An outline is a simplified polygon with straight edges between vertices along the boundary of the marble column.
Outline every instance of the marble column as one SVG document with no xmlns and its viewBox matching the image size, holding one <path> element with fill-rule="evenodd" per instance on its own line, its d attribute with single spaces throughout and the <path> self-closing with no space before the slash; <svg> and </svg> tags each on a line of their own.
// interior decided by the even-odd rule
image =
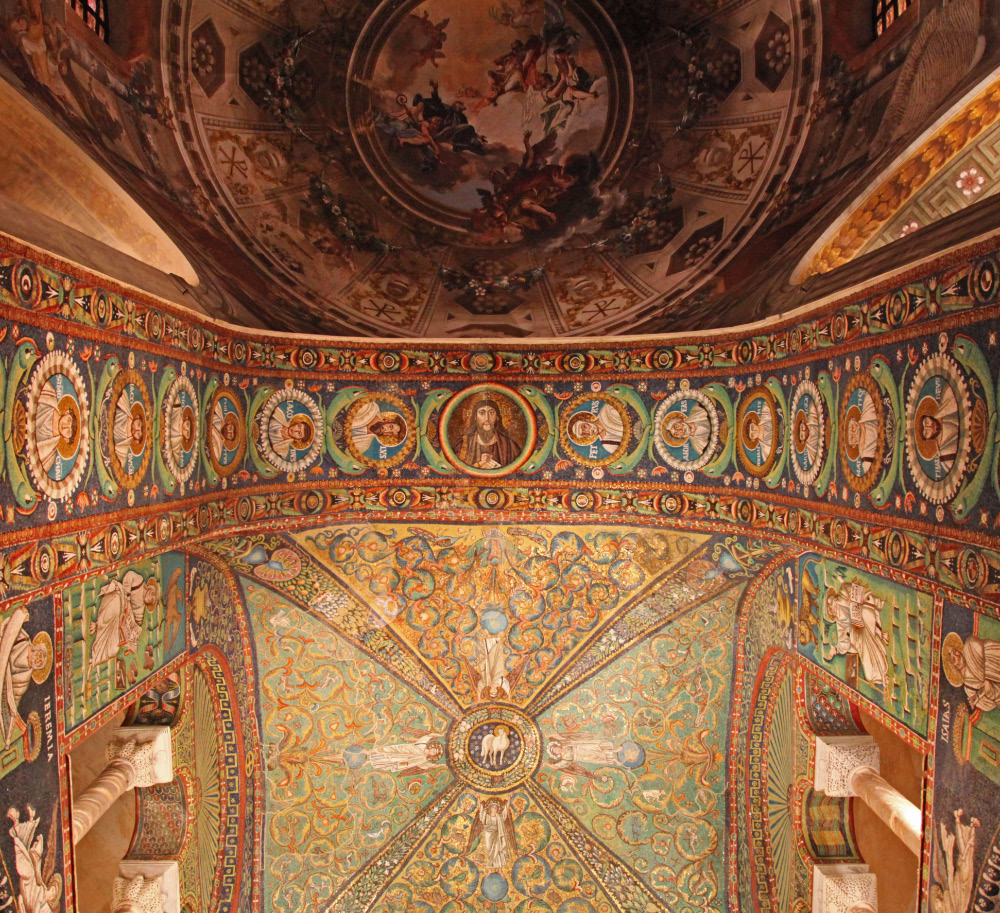
<svg viewBox="0 0 1000 913">
<path fill-rule="evenodd" d="M 922 815 L 920 809 L 907 799 L 870 767 L 858 767 L 851 772 L 849 779 L 849 787 L 853 795 L 863 800 L 881 820 L 885 822 L 897 837 L 919 858 L 921 850 L 922 828 Z"/>
<path fill-rule="evenodd" d="M 120 796 L 136 786 L 143 787 L 172 780 L 172 766 L 170 732 L 167 727 L 131 727 L 116 730 L 114 739 L 107 748 L 108 765 L 90 786 L 74 799 L 72 805 L 72 824 L 74 844 L 78 844 L 98 820 Z"/>
<path fill-rule="evenodd" d="M 816 741 L 816 759 L 814 775 L 814 788 L 831 796 L 856 797 L 862 801 L 896 834 L 906 847 L 919 857 L 921 852 L 922 812 L 879 775 L 880 756 L 878 746 L 870 736 L 850 736 L 846 737 L 818 737 Z"/>
</svg>

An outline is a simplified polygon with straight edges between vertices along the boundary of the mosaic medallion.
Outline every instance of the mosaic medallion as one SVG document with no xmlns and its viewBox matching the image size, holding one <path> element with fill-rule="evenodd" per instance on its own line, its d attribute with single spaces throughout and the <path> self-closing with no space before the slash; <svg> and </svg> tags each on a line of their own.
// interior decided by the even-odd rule
<svg viewBox="0 0 1000 913">
<path fill-rule="evenodd" d="M 89 453 L 89 413 L 86 387 L 78 369 L 70 356 L 61 352 L 51 352 L 39 361 L 31 378 L 25 410 L 27 418 L 26 458 L 35 486 L 55 501 L 71 496 L 79 485 L 87 465 Z"/>
<path fill-rule="evenodd" d="M 260 415 L 260 439 L 263 455 L 271 465 L 287 472 L 295 472 L 306 468 L 316 461 L 322 451 L 323 439 L 323 423 L 321 411 L 314 399 L 302 391 L 292 388 L 286 388 L 273 393 L 263 406 Z"/>
<path fill-rule="evenodd" d="M 828 432 L 825 407 L 819 390 L 813 381 L 803 380 L 797 385 L 791 406 L 791 446 L 792 468 L 800 482 L 805 485 L 813 484 L 819 474 L 828 447 Z"/>
<path fill-rule="evenodd" d="M 452 398 L 442 412 L 440 423 L 441 444 L 447 458 L 455 466 L 470 475 L 487 477 L 507 475 L 517 470 L 528 458 L 535 444 L 536 426 L 534 412 L 526 399 L 515 390 L 497 384 L 478 384 L 461 391 Z"/>
<path fill-rule="evenodd" d="M 627 449 L 631 430 L 631 422 L 625 405 L 615 397 L 601 393 L 591 393 L 575 397 L 563 410 L 563 416 L 560 422 L 560 435 L 564 450 L 574 461 L 584 465 L 597 466 L 606 465 L 621 457 Z"/>
<path fill-rule="evenodd" d="M 196 464 L 195 459 L 199 437 L 199 412 L 196 393 L 190 380 L 182 374 L 173 381 L 163 401 L 162 408 L 163 434 L 162 438 L 163 456 L 168 469 L 178 482 L 187 482 L 193 474 Z"/>
<path fill-rule="evenodd" d="M 714 404 L 706 394 L 696 390 L 679 390 L 661 402 L 654 415 L 656 449 L 662 459 L 673 468 L 684 471 L 699 469 L 709 461 L 715 450 L 718 437 L 718 420 Z"/>
<path fill-rule="evenodd" d="M 410 454 L 415 446 L 416 434 L 412 409 L 399 397 L 389 394 L 363 395 L 348 410 L 346 420 L 346 445 L 351 455 L 364 465 L 376 468 L 390 468 L 404 461 Z"/>
<path fill-rule="evenodd" d="M 536 723 L 516 707 L 500 704 L 489 704 L 475 707 L 451 727 L 447 739 L 447 752 L 449 765 L 458 778 L 479 791 L 495 793 L 508 792 L 535 772 L 541 760 L 541 740 Z"/>
<path fill-rule="evenodd" d="M 847 386 L 841 403 L 839 421 L 840 435 L 839 448 L 846 481 L 854 491 L 865 493 L 874 486 L 881 472 L 882 459 L 885 451 L 885 417 L 879 389 L 871 375 L 866 372 L 855 375 Z"/>
<path fill-rule="evenodd" d="M 236 394 L 232 391 L 221 387 L 213 394 L 207 413 L 208 424 L 206 453 L 211 466 L 220 476 L 227 477 L 237 470 L 242 462 L 246 446 L 246 435 L 243 408 Z"/>
<path fill-rule="evenodd" d="M 740 407 L 737 418 L 737 451 L 744 469 L 752 476 L 763 477 L 770 471 L 778 455 L 781 436 L 780 421 L 776 402 L 772 393 L 765 387 L 758 387 L 748 392 Z"/>
<path fill-rule="evenodd" d="M 109 392 L 110 412 L 106 415 L 103 430 L 108 463 L 118 483 L 126 490 L 134 489 L 144 477 L 153 447 L 152 440 L 152 412 L 149 397 L 144 380 L 139 373 L 133 370 L 124 370 L 115 377 Z"/>
<path fill-rule="evenodd" d="M 906 445 L 908 462 L 913 480 L 923 496 L 932 503 L 941 503 L 950 499 L 957 491 L 962 481 L 970 453 L 970 402 L 966 383 L 956 363 L 947 355 L 937 354 L 929 357 L 921 363 L 911 384 L 906 404 Z"/>
</svg>

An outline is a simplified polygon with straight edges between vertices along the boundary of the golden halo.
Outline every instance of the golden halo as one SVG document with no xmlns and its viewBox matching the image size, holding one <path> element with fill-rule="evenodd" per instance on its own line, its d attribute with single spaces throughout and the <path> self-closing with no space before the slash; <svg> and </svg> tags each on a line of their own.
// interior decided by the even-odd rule
<svg viewBox="0 0 1000 913">
<path fill-rule="evenodd" d="M 599 438 L 599 432 L 595 432 L 591 434 L 583 435 L 573 432 L 574 425 L 584 420 L 592 425 L 596 424 L 595 418 L 590 412 L 580 411 L 571 415 L 567 423 L 567 435 L 572 442 L 580 446 L 588 446 Z"/>
<path fill-rule="evenodd" d="M 762 443 L 759 437 L 756 442 L 752 440 L 749 433 L 751 426 L 759 429 L 761 425 L 761 417 L 759 412 L 755 411 L 750 411 L 746 415 L 740 431 L 741 445 L 748 451 L 755 451 Z"/>
<path fill-rule="evenodd" d="M 190 450 L 194 441 L 197 420 L 193 408 L 189 405 L 183 406 L 181 425 L 183 429 L 183 420 L 188 418 L 190 426 L 190 432 L 185 436 L 182 431 L 181 440 L 182 449 L 186 451 Z"/>
<path fill-rule="evenodd" d="M 950 651 L 956 647 L 960 650 L 964 650 L 964 644 L 960 635 L 956 632 L 949 632 L 944 639 L 942 646 L 942 668 L 948 682 L 955 687 L 962 687 L 964 683 L 964 674 L 953 663 L 950 657 Z"/>
<path fill-rule="evenodd" d="M 861 409 L 856 405 L 852 405 L 847 411 L 846 416 L 844 444 L 845 451 L 850 460 L 855 461 L 859 459 L 860 455 L 860 446 L 850 443 L 846 435 L 846 430 L 852 421 L 860 427 L 861 423 Z"/>
<path fill-rule="evenodd" d="M 685 443 L 689 440 L 690 434 L 685 437 L 680 437 L 674 434 L 670 428 L 679 420 L 683 421 L 686 429 L 691 420 L 687 414 L 677 410 L 668 413 L 661 422 L 661 434 L 667 445 L 676 448 L 683 447 Z"/>
<path fill-rule="evenodd" d="M 45 649 L 47 658 L 44 666 L 37 669 L 33 669 L 31 675 L 33 680 L 38 684 L 42 684 L 46 681 L 52 669 L 54 654 L 51 637 L 47 632 L 41 631 L 36 634 L 31 641 L 34 648 L 42 647 Z"/>
<path fill-rule="evenodd" d="M 808 428 L 808 422 L 804 412 L 799 412 L 794 419 L 794 429 L 793 442 L 797 452 L 804 452 L 808 443 L 808 432 L 805 441 L 800 444 L 800 434 L 802 427 Z"/>
<path fill-rule="evenodd" d="M 315 433 L 315 429 L 311 418 L 302 414 L 296 414 L 288 423 L 289 430 L 293 424 L 307 428 L 307 432 L 305 438 L 301 443 L 297 444 L 296 449 L 302 449 L 310 447 Z"/>
<path fill-rule="evenodd" d="M 60 417 L 68 412 L 74 416 L 75 424 L 73 435 L 69 441 L 64 440 L 61 435 L 57 446 L 60 454 L 64 459 L 71 459 L 76 453 L 79 447 L 80 439 L 80 428 L 81 418 L 79 405 L 73 396 L 65 395 L 59 401 L 57 410 Z"/>
<path fill-rule="evenodd" d="M 939 404 L 933 396 L 925 396 L 918 402 L 913 421 L 913 425 L 917 450 L 922 458 L 929 461 L 934 459 L 938 449 L 938 440 L 934 437 L 926 437 L 923 432 L 923 419 L 930 418 L 940 427 L 940 421 L 937 416 Z"/>
<path fill-rule="evenodd" d="M 129 446 L 135 456 L 141 455 L 145 447 L 147 435 L 147 422 L 145 408 L 141 402 L 134 402 L 130 411 L 130 428 L 129 432 L 130 438 Z M 142 439 L 138 442 L 131 438 L 131 422 L 134 422 L 137 418 L 141 420 L 143 430 Z"/>
</svg>

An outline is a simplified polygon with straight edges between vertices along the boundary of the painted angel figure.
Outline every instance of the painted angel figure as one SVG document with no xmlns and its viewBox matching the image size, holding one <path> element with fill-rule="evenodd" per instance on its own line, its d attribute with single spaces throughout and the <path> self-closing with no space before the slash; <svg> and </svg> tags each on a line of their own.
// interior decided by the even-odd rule
<svg viewBox="0 0 1000 913">
<path fill-rule="evenodd" d="M 6 815 L 12 823 L 9 832 L 14 844 L 15 866 L 19 881 L 17 901 L 17 913 L 56 913 L 59 909 L 59 901 L 62 891 L 62 875 L 55 872 L 56 862 L 56 852 L 55 827 L 49 827 L 49 850 L 46 854 L 44 837 L 35 834 L 40 822 L 33 805 L 27 804 L 27 819 L 22 821 L 18 809 L 11 807 Z"/>
<path fill-rule="evenodd" d="M 439 734 L 427 731 L 419 731 L 415 740 L 411 742 L 394 744 L 373 748 L 367 760 L 375 770 L 384 770 L 399 774 L 417 774 L 441 765 L 444 754 L 444 747 Z"/>
<path fill-rule="evenodd" d="M 507 653 L 502 636 L 486 636 L 480 640 L 480 658 L 478 669 L 468 668 L 475 690 L 477 701 L 510 700 L 513 689 L 519 681 L 527 661 L 526 657 L 522 658 L 508 674 L 506 667 Z"/>
<path fill-rule="evenodd" d="M 481 846 L 487 872 L 499 872 L 505 870 L 517 855 L 516 836 L 509 800 L 497 797 L 491 797 L 480 803 L 473 821 L 466 849 L 466 856 L 471 854 L 478 840 L 482 837 Z"/>
</svg>

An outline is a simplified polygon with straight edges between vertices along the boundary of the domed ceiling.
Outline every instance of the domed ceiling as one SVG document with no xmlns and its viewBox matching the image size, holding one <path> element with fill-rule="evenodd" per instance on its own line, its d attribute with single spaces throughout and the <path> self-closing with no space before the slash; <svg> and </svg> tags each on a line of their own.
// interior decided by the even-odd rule
<svg viewBox="0 0 1000 913">
<path fill-rule="evenodd" d="M 219 4 L 187 0 L 181 16 L 171 15 L 160 40 L 181 51 L 166 78 L 191 178 L 201 189 L 201 203 L 301 310 L 260 302 L 283 325 L 330 326 L 375 335 L 582 335 L 620 333 L 673 309 L 705 287 L 761 224 L 801 145 L 817 58 L 810 46 L 819 25 L 788 0 L 752 0 L 736 4 L 529 0 L 465 3 L 454 0 L 364 0 L 355 4 Z"/>
</svg>

